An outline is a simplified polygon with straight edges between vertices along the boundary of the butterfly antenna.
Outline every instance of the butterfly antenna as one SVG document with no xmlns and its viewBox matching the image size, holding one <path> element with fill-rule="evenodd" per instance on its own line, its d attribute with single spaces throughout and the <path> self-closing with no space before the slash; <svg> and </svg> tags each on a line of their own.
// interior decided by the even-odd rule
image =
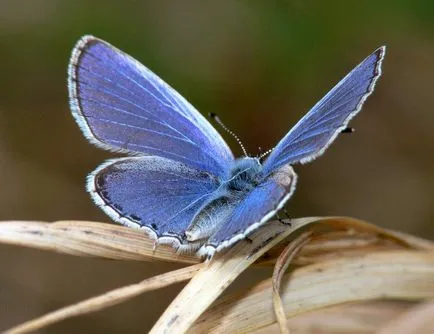
<svg viewBox="0 0 434 334">
<path fill-rule="evenodd" d="M 211 113 L 210 112 L 209 117 L 214 120 L 228 133 L 233 137 L 234 137 L 237 142 L 240 146 L 243 152 L 245 157 L 248 157 L 248 154 L 244 146 L 239 138 L 234 132 L 227 128 L 217 115 L 215 113 Z"/>
<path fill-rule="evenodd" d="M 273 151 L 274 148 L 272 148 L 260 154 L 259 158 L 260 160 L 262 159 Z"/>
</svg>

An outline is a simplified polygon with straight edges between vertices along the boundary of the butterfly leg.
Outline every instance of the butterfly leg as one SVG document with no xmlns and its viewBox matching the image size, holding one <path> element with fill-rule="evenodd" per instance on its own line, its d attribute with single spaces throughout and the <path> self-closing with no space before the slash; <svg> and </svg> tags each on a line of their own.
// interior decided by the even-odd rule
<svg viewBox="0 0 434 334">
<path fill-rule="evenodd" d="M 276 216 L 279 222 L 284 224 L 284 222 L 282 218 L 280 217 L 279 213 L 276 213 Z"/>
<path fill-rule="evenodd" d="M 152 247 L 153 255 L 155 255 L 155 253 L 159 244 L 159 243 L 158 239 L 156 239 L 153 244 L 153 249 Z"/>
<path fill-rule="evenodd" d="M 280 211 L 284 213 L 284 218 L 283 220 L 277 212 L 276 216 L 277 216 L 280 223 L 291 226 L 292 225 L 290 221 L 290 217 L 286 209 L 287 208 L 284 208 Z M 284 220 L 285 219 L 287 220 Z"/>
<path fill-rule="evenodd" d="M 183 248 L 179 246 L 177 247 L 176 248 L 176 253 L 177 255 L 181 255 L 182 254 L 187 252 L 183 249 L 181 249 Z"/>
<path fill-rule="evenodd" d="M 253 244 L 253 240 L 251 238 L 247 237 L 245 237 L 245 240 L 251 244 L 252 242 Z"/>
<path fill-rule="evenodd" d="M 154 241 L 153 246 L 153 251 L 155 251 L 158 246 L 158 239 Z"/>
</svg>

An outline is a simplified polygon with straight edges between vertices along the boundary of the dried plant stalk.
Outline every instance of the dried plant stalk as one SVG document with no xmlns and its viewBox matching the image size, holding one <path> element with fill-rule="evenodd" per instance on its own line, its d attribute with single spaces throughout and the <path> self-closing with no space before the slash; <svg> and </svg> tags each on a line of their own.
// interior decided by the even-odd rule
<svg viewBox="0 0 434 334">
<path fill-rule="evenodd" d="M 249 266 L 253 263 L 264 253 L 269 249 L 285 238 L 288 227 L 278 222 L 272 222 L 259 232 L 254 233 L 251 237 L 253 241 L 249 242 L 244 240 L 227 250 L 216 254 L 208 264 L 202 268 L 180 293 L 166 310 L 154 326 L 150 333 L 182 333 L 188 330 L 193 323 L 224 290 Z"/>
<path fill-rule="evenodd" d="M 214 264 L 203 268 L 190 282 L 178 296 L 165 312 L 154 327 L 152 332 L 159 333 L 172 333 L 176 328 L 176 331 L 184 332 L 192 325 L 197 317 L 206 310 L 212 301 L 244 270 L 252 263 L 243 257 L 247 255 L 240 252 L 243 242 L 226 252 L 216 256 Z M 307 218 L 303 219 L 291 220 L 294 226 L 282 230 L 278 237 L 274 238 L 273 243 L 276 244 L 283 240 L 300 228 L 320 223 L 328 227 L 343 230 L 350 228 L 381 235 L 390 239 L 406 247 L 420 247 L 419 242 L 412 240 L 408 241 L 403 238 L 395 236 L 392 232 L 386 231 L 367 223 L 352 219 L 340 218 Z M 267 233 L 274 232 L 280 225 L 269 223 L 252 236 L 253 241 L 257 238 L 267 237 Z M 268 249 L 262 248 L 261 254 L 264 254 Z M 233 270 L 235 266 L 239 267 L 237 271 Z M 424 245 L 422 247 L 430 247 L 431 245 Z M 184 307 L 189 304 L 189 308 Z"/>
<path fill-rule="evenodd" d="M 17 326 L 6 331 L 5 334 L 19 334 L 31 332 L 55 323 L 73 317 L 98 311 L 108 307 L 116 305 L 141 294 L 147 291 L 158 289 L 163 287 L 190 279 L 202 266 L 202 264 L 197 264 L 188 267 L 176 270 L 163 274 L 152 277 L 136 284 L 133 284 L 116 289 L 99 296 L 92 298 L 83 301 L 57 310 L 40 317 Z"/>
<path fill-rule="evenodd" d="M 382 298 L 413 300 L 428 298 L 434 298 L 434 252 L 410 251 L 392 251 L 368 254 L 363 257 L 335 260 L 299 268 L 291 274 L 291 280 L 287 274 L 284 280 L 282 295 L 286 316 L 288 317 L 328 306 L 344 303 Z M 194 333 L 247 332 L 275 323 L 271 297 L 272 291 L 272 281 L 268 279 L 253 288 L 219 300 L 205 312 L 191 328 L 189 332 Z"/>
<path fill-rule="evenodd" d="M 289 244 L 284 250 L 278 258 L 275 265 L 272 277 L 273 297 L 273 306 L 277 321 L 279 325 L 280 331 L 283 334 L 289 334 L 289 331 L 287 327 L 285 313 L 282 301 L 280 297 L 280 287 L 283 276 L 292 260 L 304 245 L 309 242 L 312 234 L 312 232 L 308 231 L 302 234 Z"/>
<path fill-rule="evenodd" d="M 193 254 L 177 254 L 173 248 L 161 245 L 154 249 L 154 241 L 141 232 L 133 229 L 113 224 L 82 221 L 60 221 L 51 223 L 24 221 L 5 221 L 0 223 L 0 243 L 3 243 L 52 251 L 78 256 L 87 256 L 110 259 L 125 260 L 158 261 L 166 261 L 182 263 L 198 263 L 202 261 L 199 257 Z M 341 230 L 346 232 L 338 232 L 348 235 L 347 229 L 357 230 L 357 234 L 368 234 L 378 239 L 378 235 L 383 238 L 390 239 L 399 244 L 417 249 L 429 249 L 434 250 L 434 244 L 426 240 L 402 233 L 383 229 L 357 219 L 344 217 L 310 217 L 289 220 L 295 228 L 287 230 L 292 232 L 304 226 L 313 225 Z M 269 253 L 266 260 L 260 260 L 264 263 L 273 263 L 287 243 L 283 243 L 281 247 L 277 247 Z M 333 253 L 342 249 L 345 245 L 329 250 Z M 352 248 L 356 242 L 349 243 L 346 248 Z M 322 253 L 325 245 L 320 245 Z M 268 222 L 261 230 L 269 225 Z"/>
<path fill-rule="evenodd" d="M 267 282 L 247 292 L 251 295 L 229 301 L 227 305 L 216 304 L 194 324 L 195 321 L 238 275 L 254 262 L 264 265 L 273 264 L 294 233 L 302 228 L 314 229 L 316 236 L 293 262 L 306 267 L 296 270 L 294 281 L 284 283 L 283 300 L 287 316 L 342 302 L 380 297 L 380 289 L 367 285 L 364 279 L 386 286 L 385 292 L 392 297 L 399 297 L 399 288 L 403 289 L 402 298 L 420 298 L 432 295 L 433 288 L 424 290 L 424 284 L 420 285 L 418 290 L 410 284 L 411 289 L 402 282 L 400 286 L 391 285 L 391 275 L 400 274 L 399 278 L 417 281 L 422 277 L 429 282 L 427 271 L 432 275 L 432 260 L 434 244 L 428 241 L 401 233 L 386 230 L 356 219 L 341 217 L 310 217 L 290 220 L 292 227 L 276 222 L 267 223 L 252 235 L 253 242 L 241 241 L 233 247 L 216 255 L 207 265 L 203 266 L 166 311 L 154 327 L 154 332 L 186 331 L 193 325 L 193 331 L 203 328 L 205 332 L 214 327 L 218 329 L 249 330 L 270 324 L 275 321 L 271 305 L 271 289 Z M 160 246 L 154 251 L 154 242 L 140 232 L 117 225 L 76 221 L 62 221 L 49 224 L 41 222 L 0 222 L 0 243 L 5 243 L 54 251 L 79 256 L 88 256 L 121 260 L 166 261 L 186 263 L 198 263 L 203 260 L 193 254 L 178 254 L 170 247 Z M 47 318 L 57 320 L 110 306 L 111 302 L 104 295 L 69 307 Z M 114 292 L 116 302 L 130 298 L 141 290 L 127 289 Z M 389 250 L 387 263 L 376 262 L 373 257 L 378 250 Z M 325 289 L 341 287 L 351 287 L 332 299 Z M 407 249 L 408 257 L 414 257 L 414 263 L 400 263 L 406 253 L 393 252 L 397 249 Z M 216 320 L 214 310 L 222 306 L 223 317 L 219 326 L 215 327 Z M 367 293 L 358 295 L 350 292 L 358 291 L 357 287 L 351 288 L 352 281 L 360 287 L 367 287 Z M 262 304 L 258 310 L 249 308 L 248 304 L 253 301 Z M 232 316 L 245 317 L 245 320 L 232 324 Z M 302 282 L 309 282 L 308 288 L 293 288 Z M 375 268 L 385 271 L 374 276 Z M 410 252 L 411 248 L 426 252 Z M 327 285 L 324 279 L 335 280 Z M 422 260 L 425 256 L 429 257 L 424 265 Z M 431 272 L 425 267 L 431 264 Z M 260 299 L 254 299 L 261 293 Z M 244 305 L 242 310 L 239 305 Z"/>
<path fill-rule="evenodd" d="M 186 263 L 200 263 L 201 259 L 193 254 L 178 254 L 172 247 L 161 245 L 154 249 L 154 241 L 140 231 L 113 224 L 82 221 L 60 221 L 52 223 L 16 221 L 8 222 L 0 222 L 0 242 L 22 246 L 41 249 L 78 256 L 87 256 L 120 260 L 163 261 Z"/>
</svg>

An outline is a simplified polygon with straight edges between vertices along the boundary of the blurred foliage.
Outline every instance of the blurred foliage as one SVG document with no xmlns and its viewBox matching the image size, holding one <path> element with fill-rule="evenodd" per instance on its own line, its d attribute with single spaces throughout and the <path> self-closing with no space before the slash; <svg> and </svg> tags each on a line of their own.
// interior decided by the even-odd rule
<svg viewBox="0 0 434 334">
<path fill-rule="evenodd" d="M 66 86 L 66 69 L 72 46 L 82 34 L 92 34 L 104 39 L 141 61 L 174 87 L 204 114 L 215 112 L 242 138 L 251 154 L 273 146 L 306 111 L 355 65 L 382 43 L 388 46 L 383 75 L 376 90 L 352 125 L 357 129 L 355 134 L 341 137 L 324 156 L 309 165 L 295 167 L 300 176 L 297 192 L 287 206 L 292 216 L 345 215 L 361 218 L 385 227 L 390 227 L 433 238 L 434 161 L 432 152 L 434 145 L 434 96 L 432 92 L 434 73 L 434 3 L 428 0 L 398 1 L 198 1 L 132 1 L 0 0 L 0 171 L 2 186 L 0 192 L 0 219 L 73 219 L 108 220 L 91 202 L 83 187 L 85 175 L 104 159 L 113 156 L 88 144 L 70 116 Z M 0 262 L 9 274 L 0 275 L 0 288 L 11 293 L 0 294 L 0 325 L 7 326 L 67 302 L 77 293 L 85 297 L 109 288 L 111 280 L 99 280 L 113 275 L 126 282 L 162 269 L 152 266 L 86 261 L 5 247 L 0 247 Z M 94 323 L 93 329 L 122 328 L 131 317 L 131 330 L 143 329 L 156 318 L 175 291 L 155 295 L 158 302 L 146 317 L 142 314 L 150 299 L 116 308 L 126 319 L 116 318 L 111 311 L 57 327 L 64 332 Z M 29 285 L 28 277 L 50 283 Z M 235 152 L 241 152 L 232 139 L 225 136 Z"/>
</svg>

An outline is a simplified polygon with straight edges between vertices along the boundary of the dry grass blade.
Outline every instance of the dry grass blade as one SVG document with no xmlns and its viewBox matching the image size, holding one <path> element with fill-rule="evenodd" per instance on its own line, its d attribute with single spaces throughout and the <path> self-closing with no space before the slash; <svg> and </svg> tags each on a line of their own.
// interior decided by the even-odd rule
<svg viewBox="0 0 434 334">
<path fill-rule="evenodd" d="M 434 301 L 430 301 L 417 306 L 411 309 L 403 315 L 392 320 L 386 325 L 377 332 L 379 334 L 397 334 L 416 333 L 423 334 L 434 333 Z"/>
<path fill-rule="evenodd" d="M 117 225 L 83 221 L 60 221 L 52 223 L 15 221 L 0 222 L 0 243 L 4 243 L 47 250 L 79 256 L 87 256 L 120 260 L 165 261 L 187 263 L 197 263 L 202 262 L 200 258 L 191 254 L 177 254 L 174 248 L 161 245 L 154 249 L 154 241 L 140 231 Z"/>
<path fill-rule="evenodd" d="M 216 254 L 209 263 L 200 270 L 175 299 L 160 318 L 151 331 L 151 333 L 182 333 L 188 330 L 194 322 L 208 307 L 242 272 L 259 258 L 263 254 L 268 250 L 286 237 L 288 232 L 291 228 L 278 222 L 271 222 L 255 233 L 251 237 L 252 241 L 250 242 L 243 240 L 227 250 Z"/>
<path fill-rule="evenodd" d="M 434 242 L 400 232 L 383 229 L 372 224 L 357 219 L 346 217 L 305 217 L 291 220 L 291 223 L 298 229 L 305 226 L 315 227 L 317 231 L 323 232 L 317 236 L 308 244 L 304 247 L 300 254 L 294 261 L 295 264 L 303 265 L 335 259 L 348 256 L 357 257 L 372 252 L 388 250 L 411 249 L 434 251 Z M 256 263 L 262 265 L 271 265 L 287 245 L 286 241 L 281 243 L 268 252 L 266 257 L 262 258 Z"/>
<path fill-rule="evenodd" d="M 381 228 L 377 226 L 361 220 L 349 217 L 309 217 L 305 218 L 292 219 L 291 222 L 295 221 L 304 226 L 309 225 L 317 225 L 320 227 L 335 230 L 347 231 L 346 233 L 351 232 L 351 234 L 368 234 L 393 241 L 403 246 L 415 249 L 434 250 L 434 243 L 430 241 L 403 233 Z"/>
<path fill-rule="evenodd" d="M 5 332 L 5 334 L 11 334 L 28 333 L 69 318 L 101 310 L 108 307 L 118 304 L 141 294 L 147 291 L 153 290 L 190 279 L 204 264 L 197 264 L 167 273 L 152 277 L 141 282 L 116 289 L 99 296 L 91 298 L 55 311 L 33 320 L 24 323 Z"/>
<path fill-rule="evenodd" d="M 5 221 L 0 223 L 0 243 L 3 243 L 52 251 L 78 256 L 86 256 L 122 260 L 159 261 L 165 261 L 185 263 L 198 263 L 202 261 L 199 257 L 192 254 L 177 254 L 172 247 L 160 245 L 154 250 L 154 241 L 141 232 L 130 228 L 112 224 L 82 221 L 60 221 L 52 223 L 24 221 Z M 393 240 L 404 245 L 418 249 L 434 249 L 434 245 L 428 241 L 401 233 L 385 230 L 368 223 L 353 218 L 339 217 L 310 217 L 290 220 L 294 229 L 288 229 L 289 233 L 306 225 L 316 225 L 345 231 L 350 228 L 371 235 L 379 235 Z M 268 259 L 262 262 L 271 264 L 278 256 L 286 245 L 277 248 L 268 254 Z"/>
<path fill-rule="evenodd" d="M 275 265 L 272 277 L 273 295 L 273 305 L 276 318 L 280 328 L 280 332 L 283 334 L 290 334 L 286 323 L 286 318 L 284 309 L 282 301 L 280 297 L 280 287 L 283 274 L 285 273 L 289 265 L 293 259 L 304 245 L 309 242 L 313 232 L 309 231 L 305 232 L 299 236 L 287 246 L 278 258 Z"/>
<path fill-rule="evenodd" d="M 282 298 L 285 309 L 286 316 L 289 317 L 324 307 L 343 303 L 384 298 L 415 300 L 427 298 L 434 298 L 434 252 L 410 251 L 390 251 L 368 254 L 362 257 L 328 261 L 299 268 L 290 275 L 285 275 L 282 294 Z M 191 328 L 192 333 L 247 332 L 272 324 L 275 320 L 272 308 L 272 283 L 269 279 L 246 291 L 219 300 L 205 312 Z"/>
</svg>

